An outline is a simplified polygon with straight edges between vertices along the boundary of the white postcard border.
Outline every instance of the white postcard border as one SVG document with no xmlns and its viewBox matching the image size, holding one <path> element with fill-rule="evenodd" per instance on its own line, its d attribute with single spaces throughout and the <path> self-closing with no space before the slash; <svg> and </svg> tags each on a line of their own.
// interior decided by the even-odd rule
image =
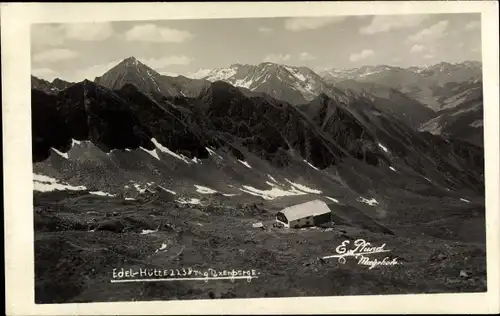
<svg viewBox="0 0 500 316">
<path fill-rule="evenodd" d="M 499 302 L 499 239 L 499 122 L 498 3 L 494 1 L 449 1 L 357 2 L 330 2 L 218 3 L 63 3 L 2 4 L 1 15 L 3 120 L 5 260 L 7 315 L 75 315 L 192 314 L 219 314 L 360 313 L 492 313 L 500 311 Z M 488 292 L 469 294 L 437 294 L 277 298 L 172 301 L 38 305 L 34 304 L 34 273 L 33 226 L 30 97 L 30 23 L 126 20 L 182 19 L 191 18 L 215 18 L 346 15 L 380 15 L 422 13 L 456 13 L 461 12 L 482 12 L 482 45 L 483 63 L 485 151 L 487 250 L 487 282 Z"/>
</svg>

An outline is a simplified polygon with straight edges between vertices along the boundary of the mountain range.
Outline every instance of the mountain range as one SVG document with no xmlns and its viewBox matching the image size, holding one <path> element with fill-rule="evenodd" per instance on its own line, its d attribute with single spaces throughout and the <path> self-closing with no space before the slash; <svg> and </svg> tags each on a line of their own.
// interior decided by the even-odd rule
<svg viewBox="0 0 500 316">
<path fill-rule="evenodd" d="M 414 176 L 437 177 L 436 182 L 446 186 L 465 186 L 475 190 L 480 184 L 481 147 L 467 142 L 477 142 L 479 138 L 474 138 L 481 126 L 482 95 L 479 81 L 466 81 L 458 84 L 446 83 L 452 88 L 439 93 L 447 98 L 439 99 L 444 109 L 437 113 L 397 89 L 385 85 L 350 79 L 331 84 L 307 68 L 264 63 L 255 66 L 245 65 L 234 65 L 227 70 L 215 70 L 198 79 L 164 76 L 134 58 L 127 58 L 94 81 L 71 83 L 56 79 L 52 83 L 32 77 L 33 141 L 33 156 L 36 163 L 53 159 L 53 149 L 64 153 L 72 150 L 73 140 L 87 141 L 107 155 L 117 150 L 142 149 L 147 152 L 162 152 L 197 160 L 209 157 L 211 151 L 222 150 L 231 154 L 238 160 L 245 162 L 249 155 L 276 168 L 286 167 L 294 160 L 304 161 L 321 170 L 332 168 L 337 172 L 359 164 L 376 168 L 396 168 L 394 164 L 403 164 L 399 168 Z M 416 70 L 397 70 L 432 76 L 438 66 Z M 363 187 L 357 179 L 347 186 Z M 446 170 L 448 176 L 443 178 L 438 170 Z M 462 127 L 468 121 L 470 128 L 465 132 Z M 447 137 L 453 133 L 460 137 Z M 390 71 L 384 66 L 381 71 Z"/>
<path fill-rule="evenodd" d="M 339 283 L 350 290 L 353 279 L 360 289 L 346 294 L 373 294 L 379 284 L 393 284 L 382 293 L 485 291 L 484 151 L 482 143 L 482 80 L 467 76 L 432 87 L 440 110 L 433 109 L 387 81 L 374 82 L 352 79 L 330 81 L 306 68 L 264 63 L 254 66 L 236 64 L 225 70 L 214 70 L 196 78 L 163 76 L 135 58 L 128 58 L 92 81 L 68 82 L 58 79 L 51 82 L 32 77 L 31 103 L 35 256 L 35 302 L 47 303 L 184 298 L 313 295 L 332 295 L 332 285 Z M 124 284 L 120 291 L 110 280 L 110 270 L 128 265 L 164 268 L 165 262 L 227 270 L 227 264 L 256 267 L 272 277 L 273 289 L 255 282 L 243 284 L 228 283 L 163 282 L 164 288 L 154 282 Z M 408 269 L 391 268 L 385 273 L 375 273 L 354 263 L 332 267 L 319 259 L 342 241 L 362 238 L 378 244 L 386 243 Z M 285 231 L 272 226 L 277 212 L 286 207 L 317 199 L 329 204 L 334 224 Z M 464 279 L 460 274 L 474 268 L 474 279 Z"/>
<path fill-rule="evenodd" d="M 336 70 L 326 71 L 322 73 L 323 78 L 328 82 L 335 83 L 351 80 L 368 83 L 375 83 L 396 89 L 436 111 L 443 107 L 442 98 L 442 94 L 449 90 L 448 86 L 466 81 L 481 81 L 482 75 L 482 66 L 480 62 L 474 61 L 468 61 L 454 64 L 443 62 L 433 65 L 425 67 L 410 67 L 406 68 L 383 65 L 375 66 L 368 66 L 340 71 Z"/>
<path fill-rule="evenodd" d="M 234 64 L 227 68 L 211 69 L 203 69 L 187 77 L 183 76 L 172 77 L 163 75 L 134 58 L 130 56 L 98 78 L 93 82 L 113 90 L 119 89 L 128 84 L 133 84 L 142 92 L 157 100 L 168 97 L 196 97 L 209 88 L 211 82 L 224 81 L 237 88 L 248 97 L 258 96 L 280 100 L 295 105 L 305 104 L 322 94 L 347 103 L 360 97 L 367 97 L 378 109 L 395 116 L 411 127 L 436 134 L 442 133 L 454 135 L 480 145 L 482 138 L 481 120 L 482 106 L 482 93 L 481 62 L 465 62 L 454 64 L 444 62 L 426 67 L 411 67 L 405 68 L 383 65 L 363 67 L 345 70 L 331 70 L 318 74 L 306 67 L 295 67 L 266 62 L 258 65 Z M 479 101 L 475 107 L 478 114 L 463 132 L 455 134 L 456 115 L 445 115 L 450 112 L 450 108 L 467 108 L 467 94 Z M 52 83 L 32 76 L 32 87 L 50 94 L 56 93 L 73 84 L 57 78 Z"/>
</svg>

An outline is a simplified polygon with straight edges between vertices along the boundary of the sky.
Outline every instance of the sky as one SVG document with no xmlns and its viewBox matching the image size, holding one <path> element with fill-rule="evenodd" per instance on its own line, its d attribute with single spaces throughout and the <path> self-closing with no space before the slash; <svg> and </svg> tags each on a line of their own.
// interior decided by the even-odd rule
<svg viewBox="0 0 500 316">
<path fill-rule="evenodd" d="M 318 17 L 210 19 L 146 21 L 132 21 L 97 23 L 36 24 L 31 27 L 31 63 L 33 75 L 50 81 L 56 78 L 77 82 L 85 79 L 94 80 L 125 58 L 133 56 L 160 73 L 168 75 L 188 75 L 200 69 L 224 68 L 236 63 L 247 64 L 257 64 L 267 61 L 296 66 L 306 66 L 318 72 L 328 69 L 348 69 L 362 66 L 383 64 L 403 67 L 432 65 L 443 61 L 454 63 L 469 60 L 481 61 L 481 22 L 479 13 L 401 15 L 385 16 L 340 16 Z"/>
</svg>

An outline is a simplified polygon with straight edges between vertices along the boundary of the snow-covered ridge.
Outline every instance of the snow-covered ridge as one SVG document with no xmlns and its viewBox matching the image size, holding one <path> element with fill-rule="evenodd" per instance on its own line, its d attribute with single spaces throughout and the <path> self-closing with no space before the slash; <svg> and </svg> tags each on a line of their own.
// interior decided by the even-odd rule
<svg viewBox="0 0 500 316">
<path fill-rule="evenodd" d="M 249 65 L 242 65 L 238 64 L 232 65 L 228 68 L 219 68 L 210 70 L 206 69 L 201 69 L 194 73 L 187 76 L 194 79 L 204 79 L 212 82 L 217 81 L 224 81 L 232 85 L 248 89 L 254 91 L 263 84 L 272 79 L 287 83 L 292 88 L 303 94 L 306 99 L 310 99 L 318 94 L 318 88 L 322 83 L 321 77 L 308 68 L 302 67 L 296 67 L 271 63 L 262 63 L 257 66 Z"/>
</svg>

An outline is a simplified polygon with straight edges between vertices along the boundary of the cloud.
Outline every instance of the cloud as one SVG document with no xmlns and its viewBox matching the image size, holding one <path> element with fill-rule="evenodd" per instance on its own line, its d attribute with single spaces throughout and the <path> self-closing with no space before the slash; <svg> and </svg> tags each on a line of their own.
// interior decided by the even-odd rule
<svg viewBox="0 0 500 316">
<path fill-rule="evenodd" d="M 113 29 L 111 23 L 107 22 L 105 23 L 81 23 L 67 24 L 63 26 L 65 29 L 65 34 L 68 39 L 84 41 L 102 41 L 107 39 L 113 35 Z"/>
<path fill-rule="evenodd" d="M 427 28 L 420 31 L 414 35 L 410 36 L 408 40 L 412 42 L 433 42 L 441 38 L 446 35 L 446 31 L 449 23 L 447 20 L 442 20 L 431 26 Z"/>
<path fill-rule="evenodd" d="M 72 59 L 78 57 L 79 53 L 75 51 L 67 49 L 51 49 L 35 54 L 34 53 L 33 60 L 35 62 L 43 62 L 48 63 L 55 62 Z"/>
<path fill-rule="evenodd" d="M 272 28 L 264 27 L 259 27 L 258 30 L 259 32 L 267 34 L 273 32 L 273 29 Z"/>
<path fill-rule="evenodd" d="M 59 75 L 58 74 L 55 70 L 48 68 L 33 68 L 30 73 L 36 77 L 50 81 L 51 81 L 57 77 Z"/>
<path fill-rule="evenodd" d="M 82 81 L 86 79 L 93 81 L 97 77 L 101 76 L 115 66 L 120 63 L 123 59 L 115 60 L 109 62 L 101 63 L 88 66 L 71 73 L 67 78 L 68 81 L 78 82 Z"/>
<path fill-rule="evenodd" d="M 141 24 L 133 27 L 125 33 L 126 40 L 131 41 L 154 42 L 182 42 L 190 39 L 194 36 L 190 32 L 182 30 L 175 29 L 164 27 L 159 27 L 153 24 Z"/>
<path fill-rule="evenodd" d="M 57 46 L 63 44 L 67 39 L 83 41 L 101 41 L 107 39 L 113 35 L 113 29 L 110 22 L 106 22 L 104 23 L 78 23 L 56 24 L 39 24 L 41 25 L 33 24 L 31 31 L 31 36 L 32 44 L 35 49 L 44 49 L 42 48 Z"/>
<path fill-rule="evenodd" d="M 192 59 L 186 56 L 182 55 L 178 56 L 169 56 L 158 58 L 156 58 L 138 59 L 142 62 L 148 66 L 156 70 L 165 68 L 166 67 L 172 65 L 188 65 L 191 63 Z"/>
<path fill-rule="evenodd" d="M 365 34 L 372 34 L 392 31 L 398 29 L 409 28 L 417 26 L 429 18 L 429 16 L 423 15 L 395 15 L 391 16 L 375 16 L 369 25 L 360 28 L 360 33 Z"/>
<path fill-rule="evenodd" d="M 424 59 L 431 59 L 435 57 L 433 53 L 429 53 L 425 55 L 424 54 Z"/>
<path fill-rule="evenodd" d="M 313 55 L 307 52 L 303 52 L 299 54 L 299 59 L 303 61 L 308 61 L 316 59 L 317 58 Z"/>
<path fill-rule="evenodd" d="M 292 31 L 312 30 L 321 28 L 333 23 L 341 22 L 346 18 L 342 16 L 334 16 L 332 17 L 316 17 L 296 18 L 292 18 L 285 20 L 285 29 Z"/>
<path fill-rule="evenodd" d="M 291 59 L 291 55 L 289 54 L 270 54 L 264 58 L 264 62 L 280 63 L 283 62 L 287 61 Z"/>
<path fill-rule="evenodd" d="M 479 29 L 481 26 L 481 22 L 476 20 L 475 21 L 471 21 L 465 25 L 465 30 L 472 30 Z"/>
<path fill-rule="evenodd" d="M 426 48 L 425 46 L 419 44 L 415 44 L 410 50 L 410 52 L 414 53 L 418 53 L 422 52 L 427 49 Z"/>
<path fill-rule="evenodd" d="M 60 45 L 64 42 L 64 34 L 63 30 L 60 26 L 48 25 L 41 25 L 33 24 L 31 28 L 31 42 L 33 47 L 43 49 L 41 48 Z"/>
<path fill-rule="evenodd" d="M 356 62 L 362 60 L 363 60 L 372 56 L 375 54 L 373 50 L 369 49 L 365 49 L 358 53 L 354 53 L 349 56 L 350 61 L 352 62 Z"/>
</svg>

